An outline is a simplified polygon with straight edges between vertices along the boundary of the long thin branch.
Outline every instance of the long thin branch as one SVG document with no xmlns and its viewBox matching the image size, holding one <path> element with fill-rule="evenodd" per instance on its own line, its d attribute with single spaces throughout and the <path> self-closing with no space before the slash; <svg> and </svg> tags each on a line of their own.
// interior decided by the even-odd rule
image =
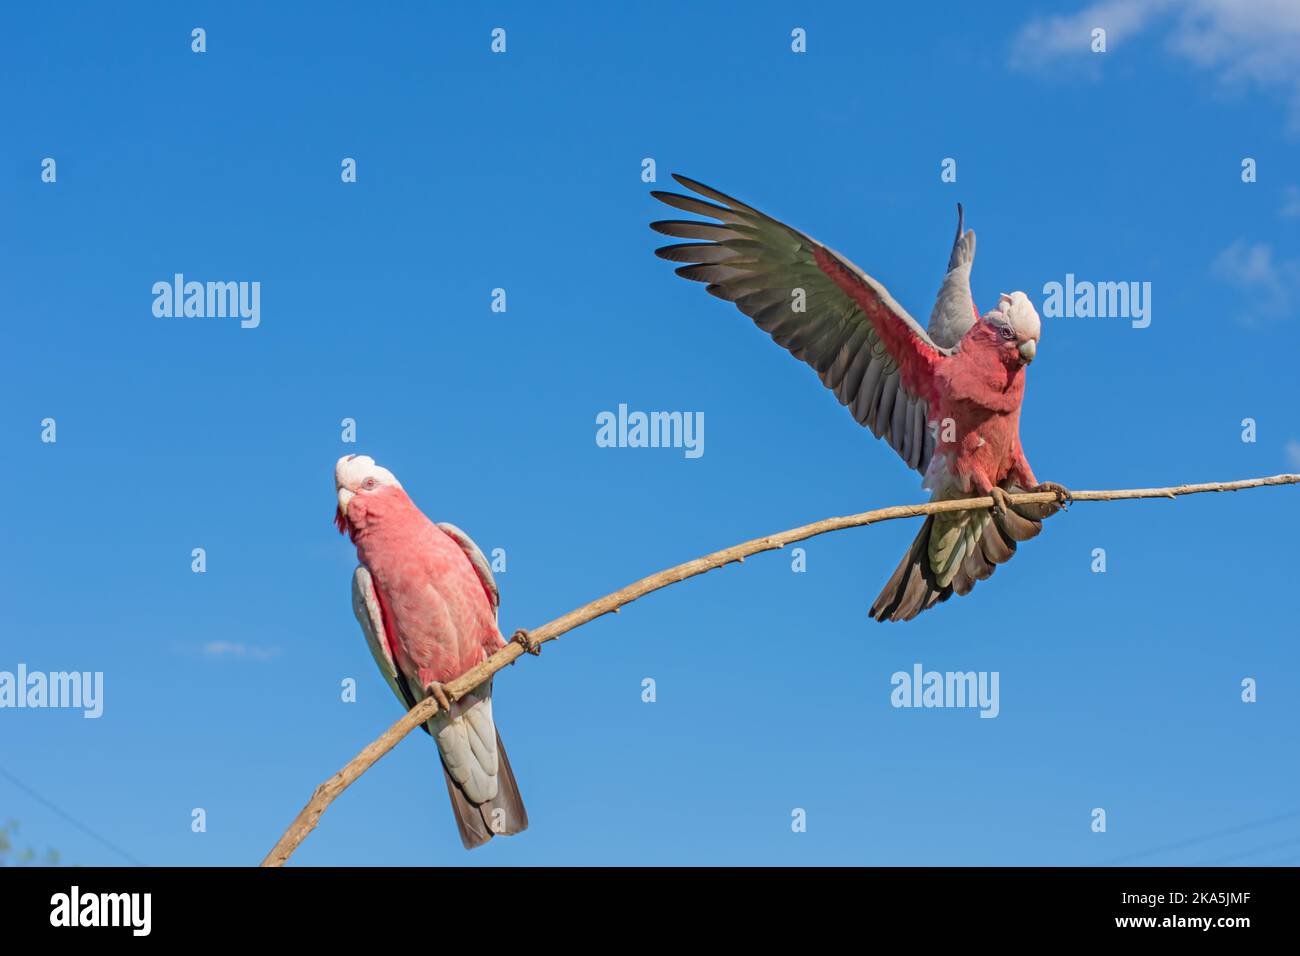
<svg viewBox="0 0 1300 956">
<path fill-rule="evenodd" d="M 532 642 L 540 645 L 659 589 L 756 554 L 833 531 L 902 518 L 992 507 L 990 496 L 887 507 L 847 516 L 834 517 L 738 544 L 645 577 L 529 632 Z M 431 718 L 438 710 L 436 699 L 428 696 L 364 749 L 343 768 L 316 788 L 313 796 L 260 865 L 281 867 L 317 824 L 329 804 L 410 732 Z M 1185 495 L 1300 483 L 1300 474 L 1283 474 L 1270 477 L 1159 488 L 1072 491 L 1074 501 L 1105 501 L 1153 498 L 1172 498 Z M 449 699 L 457 700 L 526 652 L 520 643 L 513 642 L 443 687 Z M 1053 492 L 1011 494 L 1010 499 L 1014 504 L 1047 503 L 1057 499 Z"/>
</svg>

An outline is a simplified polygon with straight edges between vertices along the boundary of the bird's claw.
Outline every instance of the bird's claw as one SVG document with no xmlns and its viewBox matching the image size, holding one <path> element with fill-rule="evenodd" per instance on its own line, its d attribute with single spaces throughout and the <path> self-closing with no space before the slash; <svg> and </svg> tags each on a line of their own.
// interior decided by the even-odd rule
<svg viewBox="0 0 1300 956">
<path fill-rule="evenodd" d="M 540 655 L 540 645 L 536 642 L 532 640 L 531 636 L 527 630 L 521 628 L 516 631 L 512 637 L 512 641 L 521 645 L 527 653 L 537 656 Z"/>
<path fill-rule="evenodd" d="M 437 700 L 440 709 L 450 716 L 451 707 L 451 703 L 441 682 L 433 681 L 426 686 L 426 691 Z"/>
<path fill-rule="evenodd" d="M 1057 500 L 1063 507 L 1067 507 L 1073 500 L 1073 496 L 1069 489 L 1059 483 L 1051 481 L 1041 482 L 1034 487 L 1034 493 L 1049 492 L 1053 493 L 1057 496 Z"/>
<path fill-rule="evenodd" d="M 994 503 L 991 510 L 995 516 L 1004 517 L 1011 507 L 1010 496 L 1005 490 L 997 486 L 993 486 L 990 490 L 990 497 L 992 497 Z"/>
</svg>

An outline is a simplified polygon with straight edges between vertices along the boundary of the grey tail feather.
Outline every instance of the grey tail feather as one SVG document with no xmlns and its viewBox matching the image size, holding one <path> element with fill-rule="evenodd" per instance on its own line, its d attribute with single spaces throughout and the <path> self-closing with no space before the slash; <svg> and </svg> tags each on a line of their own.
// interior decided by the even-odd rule
<svg viewBox="0 0 1300 956">
<path fill-rule="evenodd" d="M 512 835 L 527 829 L 528 817 L 510 764 L 498 731 L 497 742 L 499 764 L 498 773 L 498 792 L 496 797 L 480 805 L 471 802 L 443 765 L 444 775 L 459 833 L 465 848 L 471 850 L 486 843 L 495 835 Z M 493 825 L 497 810 L 501 811 L 498 824 Z"/>
<path fill-rule="evenodd" d="M 928 553 L 930 535 L 934 524 L 934 516 L 930 515 L 926 520 L 908 551 L 870 609 L 869 616 L 880 621 L 909 621 L 922 611 L 949 598 L 953 592 L 951 584 L 942 588 L 938 585 L 929 566 Z"/>
<path fill-rule="evenodd" d="M 942 587 L 938 584 L 929 563 L 929 542 L 936 516 L 928 516 L 918 535 L 870 610 L 870 617 L 883 621 L 907 621 L 955 594 L 964 595 L 970 592 L 977 582 L 991 576 L 996 566 L 1010 560 L 1016 552 L 1018 543 L 1034 538 L 1041 531 L 1042 521 L 1061 508 L 1058 503 L 1014 506 L 1002 515 L 995 512 L 949 582 Z"/>
<path fill-rule="evenodd" d="M 519 790 L 517 782 L 500 736 L 498 731 L 497 736 L 497 744 L 499 764 L 498 773 L 498 795 L 480 807 L 481 814 L 497 835 L 514 835 L 527 829 L 529 824 L 528 815 Z M 503 811 L 500 815 L 500 825 L 492 828 L 493 815 L 498 810 Z"/>
</svg>

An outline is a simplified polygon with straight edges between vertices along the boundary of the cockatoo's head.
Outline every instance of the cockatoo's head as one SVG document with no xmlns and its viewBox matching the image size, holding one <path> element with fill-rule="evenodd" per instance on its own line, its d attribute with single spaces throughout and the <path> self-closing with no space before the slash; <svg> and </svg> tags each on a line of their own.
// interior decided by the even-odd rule
<svg viewBox="0 0 1300 956">
<path fill-rule="evenodd" d="M 1026 293 L 1017 291 L 1010 294 L 1002 293 L 998 305 L 981 319 L 996 336 L 1003 354 L 1004 362 L 1009 365 L 1026 365 L 1034 359 L 1041 330 L 1040 317 Z"/>
<path fill-rule="evenodd" d="M 341 533 L 346 533 L 353 527 L 349 517 L 349 508 L 357 498 L 365 500 L 390 488 L 402 489 L 401 484 L 389 470 L 376 464 L 372 458 L 355 454 L 342 457 L 337 461 L 335 469 L 335 481 L 338 504 L 335 519 L 336 525 Z"/>
</svg>

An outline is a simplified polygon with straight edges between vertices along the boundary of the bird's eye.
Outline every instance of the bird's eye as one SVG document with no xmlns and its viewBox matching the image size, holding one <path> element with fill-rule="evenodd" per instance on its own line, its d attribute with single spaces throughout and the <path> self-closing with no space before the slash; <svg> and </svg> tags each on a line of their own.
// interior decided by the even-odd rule
<svg viewBox="0 0 1300 956">
<path fill-rule="evenodd" d="M 373 490 L 377 485 L 377 480 L 373 477 L 369 477 L 364 480 L 361 487 L 365 490 Z"/>
<path fill-rule="evenodd" d="M 1003 339 L 1008 340 L 1014 338 L 1015 334 L 1013 329 L 1008 326 L 1000 326 L 999 329 L 1000 334 Z"/>
</svg>

